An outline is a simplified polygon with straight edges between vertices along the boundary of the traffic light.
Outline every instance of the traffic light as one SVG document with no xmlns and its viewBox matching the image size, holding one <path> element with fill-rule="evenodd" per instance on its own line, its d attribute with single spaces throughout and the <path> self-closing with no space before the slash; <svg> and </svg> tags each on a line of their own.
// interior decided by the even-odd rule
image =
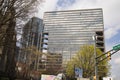
<svg viewBox="0 0 120 80">
<path fill-rule="evenodd" d="M 96 38 L 95 36 L 96 42 L 96 47 L 99 48 L 103 53 L 104 51 L 104 38 L 103 31 L 97 31 L 95 32 Z"/>
<path fill-rule="evenodd" d="M 96 80 L 96 76 L 93 76 L 93 80 Z"/>
<path fill-rule="evenodd" d="M 107 56 L 108 60 L 111 60 L 111 53 L 109 52 L 107 52 Z"/>
</svg>

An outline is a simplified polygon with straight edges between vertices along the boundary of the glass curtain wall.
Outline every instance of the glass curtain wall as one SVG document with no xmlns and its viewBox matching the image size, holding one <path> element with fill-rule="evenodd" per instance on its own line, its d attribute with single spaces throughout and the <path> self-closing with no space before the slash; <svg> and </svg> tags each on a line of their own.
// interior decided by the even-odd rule
<svg viewBox="0 0 120 80">
<path fill-rule="evenodd" d="M 92 37 L 97 31 L 101 31 L 103 34 L 104 29 L 103 20 L 103 13 L 101 8 L 99 9 L 93 9 L 75 10 L 61 11 L 57 11 L 45 12 L 44 17 L 44 32 L 48 32 L 49 33 L 48 40 L 48 52 L 53 53 L 61 53 L 63 56 L 63 62 L 65 62 L 69 60 L 74 56 L 77 51 L 80 50 L 80 46 L 84 45 L 85 44 L 93 44 L 94 42 L 92 38 Z M 103 44 L 102 47 L 104 51 L 104 44 Z M 103 42 L 101 43 L 104 43 L 104 38 L 102 35 L 103 39 Z M 63 63 L 65 64 L 67 63 Z"/>
</svg>

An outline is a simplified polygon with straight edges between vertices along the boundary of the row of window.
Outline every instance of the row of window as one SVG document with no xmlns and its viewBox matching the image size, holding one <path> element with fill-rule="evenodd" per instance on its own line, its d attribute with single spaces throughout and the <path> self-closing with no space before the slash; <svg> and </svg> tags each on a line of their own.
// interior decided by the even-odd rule
<svg viewBox="0 0 120 80">
<path fill-rule="evenodd" d="M 46 25 L 44 25 L 49 27 L 50 26 L 63 27 L 73 27 L 71 26 L 75 27 L 73 26 L 78 27 L 76 26 L 80 27 L 84 27 L 88 25 L 89 24 L 91 24 L 93 26 L 97 26 L 102 25 L 103 22 L 101 21 L 92 21 L 91 22 L 89 21 L 90 22 L 86 21 L 78 22 L 80 21 L 76 22 L 78 21 L 72 22 L 73 21 L 69 22 L 55 22 L 57 21 L 51 23 L 50 21 L 50 23 L 46 23 Z"/>
<path fill-rule="evenodd" d="M 78 15 L 72 16 L 64 16 L 60 15 L 62 16 L 45 16 L 44 19 L 45 17 L 44 22 L 48 21 L 50 21 L 46 19 L 59 20 L 66 20 L 73 19 L 78 20 L 82 20 L 86 19 L 86 21 L 88 17 L 88 19 L 101 18 L 103 16 L 101 15 L 93 15 L 81 16 L 76 16 Z"/>
<path fill-rule="evenodd" d="M 81 29 L 81 27 L 85 27 L 86 25 L 87 24 L 80 23 L 76 23 L 64 24 L 56 24 L 49 23 L 45 24 L 45 26 L 50 27 L 57 27 L 55 28 L 59 27 L 63 28 L 61 27 L 68 28 L 80 27 L 78 28 Z M 101 23 L 95 25 L 99 26 L 103 26 L 103 24 L 99 24 Z M 94 26 L 94 25 L 93 24 L 93 26 Z M 73 27 L 73 26 L 74 26 L 75 27 Z"/>
<path fill-rule="evenodd" d="M 70 11 L 59 11 L 49 12 L 45 12 L 45 15 L 60 15 L 64 14 L 69 15 L 74 15 L 74 13 L 76 14 L 83 15 L 81 14 L 85 14 L 89 15 L 87 14 L 91 15 L 94 14 L 92 15 L 97 14 L 101 14 L 102 13 L 102 9 L 98 9 L 100 10 L 97 9 L 95 10 L 78 10 L 74 11 L 76 10 Z"/>
<path fill-rule="evenodd" d="M 44 31 L 47 31 L 49 34 L 48 47 L 48 51 L 51 52 L 58 53 L 62 53 L 63 57 L 63 61 L 69 60 L 80 48 L 80 46 L 84 45 L 85 44 L 93 44 L 94 42 L 92 38 L 92 37 L 95 33 L 95 31 L 103 31 L 103 20 L 102 9 L 95 9 L 91 10 L 84 10 L 72 11 L 50 12 L 46 12 L 44 18 L 45 28 L 44 26 Z"/>
<path fill-rule="evenodd" d="M 76 34 L 80 35 L 80 33 L 78 32 L 83 31 L 87 31 L 85 32 L 89 31 L 87 32 L 92 31 L 96 31 L 103 30 L 103 28 L 99 28 L 97 27 L 95 28 L 90 28 L 92 29 L 88 28 L 79 30 L 80 29 L 76 30 L 71 30 L 67 29 L 69 30 L 65 29 L 55 29 L 51 30 L 53 29 L 49 30 L 50 29 L 47 30 L 46 28 L 46 31 L 49 31 L 50 35 L 52 34 L 56 35 L 54 34 L 58 35 L 55 33 L 63 33 L 67 35 L 72 34 L 70 35 L 74 34 L 72 35 L 78 35 Z"/>
</svg>

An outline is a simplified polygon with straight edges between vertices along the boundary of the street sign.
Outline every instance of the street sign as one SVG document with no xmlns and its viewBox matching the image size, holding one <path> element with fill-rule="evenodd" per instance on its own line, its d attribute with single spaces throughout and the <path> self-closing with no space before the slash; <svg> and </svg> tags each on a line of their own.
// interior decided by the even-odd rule
<svg viewBox="0 0 120 80">
<path fill-rule="evenodd" d="M 114 45 L 113 50 L 120 50 L 120 44 L 119 44 L 115 46 Z"/>
<path fill-rule="evenodd" d="M 79 78 L 77 77 L 82 78 L 83 72 L 83 70 L 77 67 L 75 67 L 75 78 Z"/>
</svg>

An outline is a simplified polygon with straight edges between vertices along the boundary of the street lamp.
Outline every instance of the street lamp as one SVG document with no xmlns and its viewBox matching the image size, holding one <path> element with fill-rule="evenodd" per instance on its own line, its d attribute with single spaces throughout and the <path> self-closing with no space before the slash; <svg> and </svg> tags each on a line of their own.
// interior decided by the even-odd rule
<svg viewBox="0 0 120 80">
<path fill-rule="evenodd" d="M 98 72 L 97 61 L 96 56 L 97 58 L 96 47 L 96 42 L 97 36 L 95 35 L 93 36 L 92 37 L 94 41 L 94 51 L 95 63 L 95 74 L 96 80 L 98 80 Z"/>
</svg>

